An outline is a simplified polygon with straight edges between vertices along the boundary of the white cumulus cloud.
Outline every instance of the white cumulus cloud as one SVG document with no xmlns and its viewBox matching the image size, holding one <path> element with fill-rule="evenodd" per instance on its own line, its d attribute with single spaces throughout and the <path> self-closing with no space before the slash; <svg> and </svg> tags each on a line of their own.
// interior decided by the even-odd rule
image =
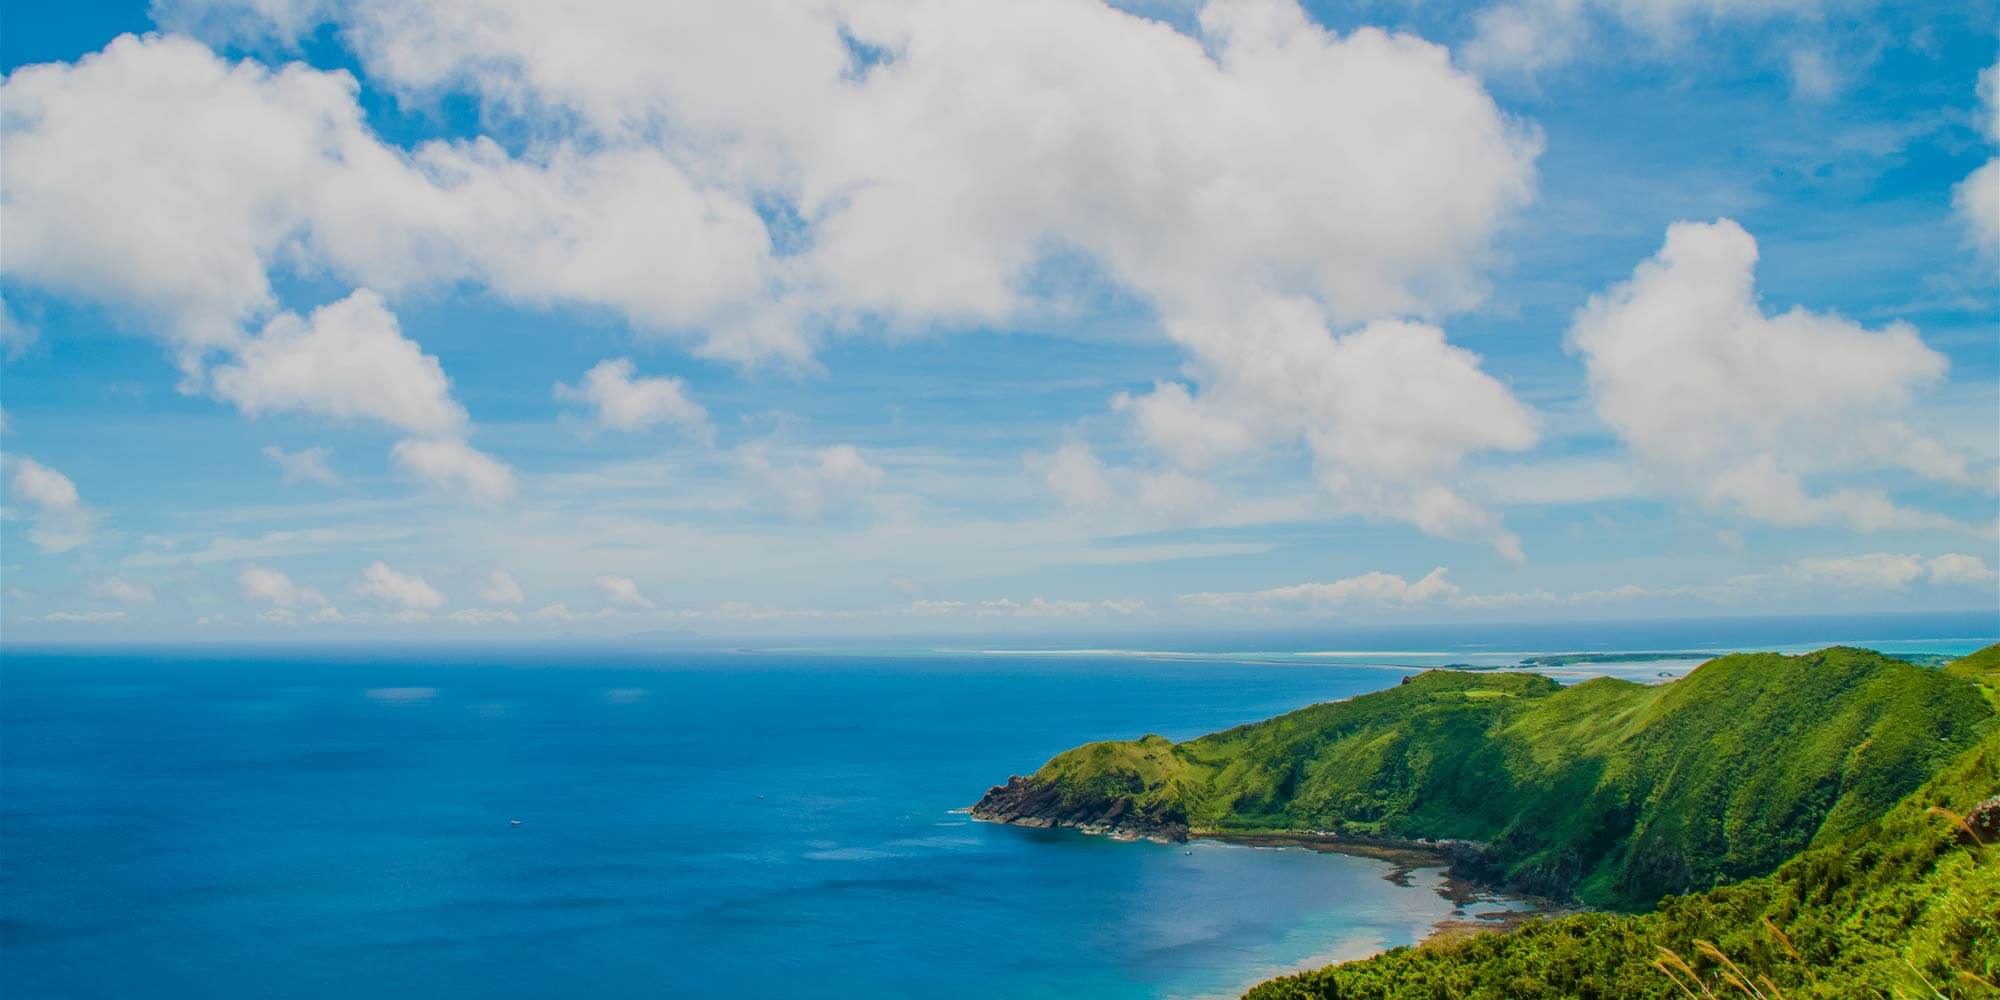
<svg viewBox="0 0 2000 1000">
<path fill-rule="evenodd" d="M 1990 253 L 2000 252 L 2000 155 L 1990 159 L 1954 188 L 1954 204 L 1966 225 L 1983 251 Z M 1990 144 L 2000 144 L 2000 62 L 1983 69 L 1978 78 L 1977 90 L 1980 101 L 1978 126 Z"/>
<path fill-rule="evenodd" d="M 481 583 L 479 594 L 482 600 L 491 605 L 519 605 L 525 603 L 525 595 L 514 577 L 504 569 L 497 568 L 490 571 Z"/>
<path fill-rule="evenodd" d="M 1951 553 L 1928 558 L 1908 554 L 1870 553 L 1862 555 L 1800 559 L 1789 567 L 1790 575 L 1811 582 L 1858 590 L 1903 590 L 1921 579 L 1942 586 L 1967 586 L 1990 585 L 1997 576 L 1980 557 L 1962 553 Z"/>
<path fill-rule="evenodd" d="M 467 625 L 483 625 L 499 623 L 519 624 L 522 620 L 518 614 L 510 609 L 472 609 L 468 608 L 454 612 L 447 616 L 447 620 Z"/>
<path fill-rule="evenodd" d="M 1926 569 L 1931 581 L 1943 585 L 1969 585 L 1990 584 L 1996 580 L 1996 574 L 1980 557 L 1962 553 L 1953 553 L 1934 557 L 1926 561 Z"/>
<path fill-rule="evenodd" d="M 302 260 L 361 286 L 388 290 L 473 280 L 517 301 L 572 299 L 613 304 L 653 326 L 706 319 L 713 305 L 754 289 L 768 240 L 749 206 L 701 190 L 665 157 L 628 148 L 581 154 L 560 143 L 538 161 L 511 160 L 488 140 L 427 143 L 408 155 L 379 141 L 364 124 L 355 81 L 347 72 L 227 61 L 185 36 L 124 36 L 77 62 L 28 66 L 8 77 L 9 272 L 45 287 L 115 303 L 159 324 L 187 368 L 198 368 L 202 353 L 237 342 L 242 324 L 272 309 L 271 272 Z"/>
<path fill-rule="evenodd" d="M 239 573 L 238 582 L 246 598 L 269 603 L 279 608 L 290 608 L 300 606 L 323 607 L 328 603 L 322 594 L 310 587 L 300 587 L 287 575 L 279 571 L 256 565 L 245 565 Z"/>
<path fill-rule="evenodd" d="M 1460 596 L 1460 588 L 1450 581 L 1446 567 L 1438 567 L 1414 582 L 1398 575 L 1377 571 L 1327 582 L 1306 583 L 1251 592 L 1223 593 L 1206 592 L 1187 595 L 1181 599 L 1190 604 L 1214 607 L 1229 607 L 1267 605 L 1287 605 L 1314 608 L 1336 608 L 1352 605 L 1399 605 L 1408 606 L 1448 602 Z"/>
<path fill-rule="evenodd" d="M 817 449 L 804 461 L 790 462 L 774 459 L 762 448 L 746 449 L 740 458 L 745 466 L 776 498 L 780 506 L 794 519 L 809 520 L 859 508 L 874 494 L 885 478 L 884 470 L 868 461 L 853 445 L 841 444 Z"/>
<path fill-rule="evenodd" d="M 1827 0 L 1499 0 L 1473 14 L 1474 35 L 1463 48 L 1468 63 L 1486 72 L 1529 72 L 1557 67 L 1593 51 L 1610 51 L 1600 40 L 1606 29 L 1615 29 L 1634 37 L 1639 51 L 1665 52 L 1686 42 L 1702 27 L 1712 25 L 1718 28 L 1786 16 L 1811 16 L 1823 7 Z"/>
<path fill-rule="evenodd" d="M 233 360 L 211 373 L 215 392 L 253 416 L 271 412 L 303 412 L 345 419 L 369 419 L 415 434 L 453 433 L 466 422 L 466 412 L 451 398 L 450 385 L 437 359 L 403 336 L 396 320 L 376 294 L 365 289 L 315 310 L 305 319 L 286 312 L 270 321 L 259 335 L 235 348 Z"/>
<path fill-rule="evenodd" d="M 322 447 L 305 448 L 295 452 L 288 452 L 277 446 L 266 446 L 261 452 L 280 467 L 284 484 L 312 482 L 327 486 L 339 486 L 343 480 L 328 464 L 329 449 Z"/>
<path fill-rule="evenodd" d="M 84 612 L 54 611 L 41 616 L 35 620 L 51 623 L 110 623 L 123 621 L 126 617 L 125 611 L 90 611 Z"/>
<path fill-rule="evenodd" d="M 1576 316 L 1567 344 L 1583 356 L 1595 411 L 1656 474 L 1714 509 L 1782 525 L 1834 524 L 1867 531 L 1948 525 L 1942 518 L 1900 507 L 1878 492 L 1844 488 L 1815 494 L 1807 483 L 1813 473 L 1900 466 L 1923 476 L 1971 486 L 1964 460 L 1897 420 L 1916 392 L 1944 378 L 1947 358 L 1925 345 L 1914 328 L 1901 322 L 1873 331 L 1838 315 L 1798 309 L 1767 314 L 1754 291 L 1757 244 L 1736 222 L 1673 224 L 1661 252 L 1638 266 L 1631 279 L 1593 297 Z"/>
<path fill-rule="evenodd" d="M 374 598 L 410 611 L 424 612 L 441 607 L 446 601 L 445 596 L 420 577 L 400 572 L 379 560 L 367 567 L 354 589 L 357 594 Z"/>
<path fill-rule="evenodd" d="M 508 466 L 473 448 L 462 440 L 451 438 L 424 439 L 412 438 L 397 443 L 392 450 L 392 457 L 398 467 L 421 482 L 443 491 L 460 494 L 485 503 L 496 503 L 512 497 L 517 489 L 514 473 Z"/>
<path fill-rule="evenodd" d="M 73 481 L 61 472 L 26 456 L 8 455 L 6 459 L 9 498 L 26 509 L 24 513 L 30 523 L 27 534 L 30 541 L 40 552 L 59 553 L 74 549 L 90 540 L 97 523 L 97 514 L 85 505 Z"/>
<path fill-rule="evenodd" d="M 1040 471 L 1048 488 L 1065 506 L 1088 509 L 1103 508 L 1115 500 L 1114 489 L 1107 478 L 1104 465 L 1088 445 L 1079 441 L 1068 441 L 1050 455 L 1030 454 L 1026 460 L 1031 471 Z"/>
<path fill-rule="evenodd" d="M 602 575 L 596 578 L 596 585 L 614 605 L 651 610 L 655 608 L 654 603 L 642 593 L 637 584 L 630 578 L 612 575 Z"/>
<path fill-rule="evenodd" d="M 153 588 L 145 583 L 132 581 L 116 575 L 111 575 L 92 580 L 87 589 L 87 593 L 92 597 L 132 604 L 151 602 L 155 596 Z"/>
<path fill-rule="evenodd" d="M 1086 257 L 1102 278 L 1146 303 L 1188 359 L 1186 377 L 1130 404 L 1143 436 L 1184 467 L 1302 442 L 1316 459 L 1317 479 L 1342 510 L 1519 550 L 1510 533 L 1451 484 L 1461 458 L 1533 443 L 1533 422 L 1509 391 L 1429 320 L 1480 301 L 1492 234 L 1534 195 L 1538 133 L 1508 116 L 1442 46 L 1383 30 L 1326 31 L 1289 0 L 1213 0 L 1184 32 L 1109 5 L 1088 2 L 613 4 L 556 7 L 522 0 L 273 4 L 265 0 L 162 0 L 162 23 L 242 38 L 307 34 L 331 19 L 373 85 L 404 98 L 470 93 L 485 111 L 542 138 L 518 156 L 483 138 L 390 148 L 368 131 L 347 73 L 229 61 L 183 36 L 124 37 L 84 60 L 23 69 L 8 79 L 9 273 L 24 282 L 125 307 L 158 322 L 191 372 L 210 354 L 261 341 L 241 332 L 276 311 L 272 274 L 302 268 L 384 295 L 467 283 L 513 303 L 606 306 L 639 330 L 684 338 L 713 357 L 809 364 L 820 337 L 872 317 L 889 331 L 1007 322 L 1050 306 L 1034 276 L 1052 254 Z M 684 391 L 614 370 L 580 388 L 609 427 L 634 427 L 693 414 Z M 421 392 L 341 402 L 313 383 L 319 405 L 439 438 L 456 403 Z M 782 254 L 758 212 L 768 202 L 798 221 Z M 230 380 L 228 392 L 256 409 L 295 405 Z M 820 506 L 809 482 L 794 507 Z M 858 68 L 857 47 L 886 55 Z M 279 316 L 277 333 L 313 323 Z"/>
<path fill-rule="evenodd" d="M 585 403 L 595 411 L 597 424 L 607 428 L 630 432 L 642 431 L 661 423 L 681 424 L 699 433 L 707 430 L 707 411 L 688 397 L 686 383 L 677 377 L 635 377 L 637 367 L 628 358 L 602 361 L 586 372 L 579 386 L 573 387 L 558 382 L 555 391 L 557 398 Z"/>
</svg>

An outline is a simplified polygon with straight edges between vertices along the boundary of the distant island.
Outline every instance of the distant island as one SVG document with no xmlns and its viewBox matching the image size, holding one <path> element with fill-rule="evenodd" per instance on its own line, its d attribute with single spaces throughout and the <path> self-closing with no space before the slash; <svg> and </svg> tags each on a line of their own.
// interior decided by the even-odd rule
<svg viewBox="0 0 2000 1000">
<path fill-rule="evenodd" d="M 989 790 L 971 812 L 984 820 L 1165 840 L 1266 838 L 1368 852 L 1392 848 L 1427 852 L 1459 877 L 1608 911 L 1531 922 L 1516 932 L 1457 938 L 1265 983 L 1250 994 L 1258 1000 L 1321 998 L 1703 997 L 1992 996 L 2000 961 L 2000 863 L 1984 845 L 2000 836 L 2000 645 L 1936 668 L 1840 646 L 1801 656 L 1742 654 L 1718 657 L 1667 686 L 1600 678 L 1567 687 L 1534 673 L 1428 670 L 1390 689 L 1177 743 L 1156 736 L 1084 745 Z"/>
<path fill-rule="evenodd" d="M 1523 657 L 1517 666 L 1530 668 L 1541 667 L 1556 667 L 1598 664 L 1620 664 L 1671 661 L 1698 660 L 1714 655 L 1710 653 L 1681 651 L 1661 651 L 1653 652 L 1582 653 L 1548 654 Z"/>
</svg>

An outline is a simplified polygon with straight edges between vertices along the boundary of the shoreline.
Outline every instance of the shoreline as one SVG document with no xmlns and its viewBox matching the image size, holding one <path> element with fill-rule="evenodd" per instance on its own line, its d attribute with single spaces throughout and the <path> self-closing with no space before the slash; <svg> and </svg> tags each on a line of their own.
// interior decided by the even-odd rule
<svg viewBox="0 0 2000 1000">
<path fill-rule="evenodd" d="M 1307 832 L 1250 833 L 1227 831 L 1199 831 L 1189 833 L 1189 839 L 1202 839 L 1253 847 L 1297 847 L 1321 853 L 1330 853 L 1384 860 L 1395 866 L 1383 877 L 1408 888 L 1413 871 L 1436 868 L 1444 870 L 1438 895 L 1460 907 L 1477 902 L 1500 900 L 1521 904 L 1521 909 L 1441 921 L 1432 937 L 1462 925 L 1473 928 L 1500 926 L 1509 929 L 1534 917 L 1586 912 L 1588 907 L 1514 889 L 1505 885 L 1462 875 L 1452 869 L 1464 851 L 1480 849 L 1467 842 L 1439 842 Z"/>
<path fill-rule="evenodd" d="M 1425 948 L 1448 944 L 1486 933 L 1509 933 L 1529 921 L 1586 912 L 1589 908 L 1454 874 L 1454 844 L 1461 853 L 1475 846 L 1462 842 L 1430 842 L 1395 838 L 1357 837 L 1307 831 L 1276 832 L 1188 831 L 1184 839 L 1055 823 L 1026 825 L 1040 829 L 1068 829 L 1087 836 L 1106 836 L 1129 843 L 1144 840 L 1170 846 L 1200 839 L 1247 848 L 1292 848 L 1385 861 L 1392 867 L 1381 877 L 1397 885 L 1415 890 L 1412 875 L 1419 871 L 1439 871 L 1439 883 L 1431 889 L 1453 907 L 1450 913 L 1432 923 L 1428 932 L 1407 946 L 1376 947 L 1363 953 L 1347 953 L 1338 948 L 1311 955 L 1281 969 L 1263 972 L 1231 991 L 1201 1000 L 1225 1000 L 1241 996 L 1267 980 L 1368 959 L 1398 947 Z M 1505 903 L 1509 908 L 1480 913 L 1466 913 L 1466 906 L 1480 903 Z M 1003 825 L 1024 825 L 1010 821 L 974 816 L 975 820 Z"/>
<path fill-rule="evenodd" d="M 1533 919 L 1589 912 L 1586 906 L 1511 889 L 1503 885 L 1455 873 L 1456 862 L 1484 846 L 1464 841 L 1426 841 L 1387 837 L 1361 837 L 1310 831 L 1256 831 L 1189 830 L 1181 836 L 1098 823 L 1079 825 L 1035 817 L 1026 822 L 980 815 L 975 807 L 962 810 L 977 822 L 1040 829 L 1067 829 L 1086 836 L 1102 836 L 1125 842 L 1148 841 L 1170 846 L 1198 839 L 1251 848 L 1293 848 L 1379 860 L 1392 865 L 1382 878 L 1403 887 L 1412 888 L 1411 874 L 1420 870 L 1440 869 L 1441 878 L 1435 894 L 1453 905 L 1453 912 L 1433 923 L 1430 932 L 1411 946 L 1421 948 L 1488 932 L 1507 932 Z M 1508 904 L 1511 908 L 1477 914 L 1465 914 L 1467 905 L 1495 902 Z M 1323 962 L 1302 966 L 1293 972 L 1322 967 Z"/>
</svg>

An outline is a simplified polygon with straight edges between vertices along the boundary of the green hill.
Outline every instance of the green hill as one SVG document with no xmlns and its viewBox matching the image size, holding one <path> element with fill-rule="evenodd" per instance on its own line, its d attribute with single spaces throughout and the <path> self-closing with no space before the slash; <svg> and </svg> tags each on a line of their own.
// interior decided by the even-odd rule
<svg viewBox="0 0 2000 1000">
<path fill-rule="evenodd" d="M 1943 668 L 1947 674 L 1969 680 L 1983 687 L 1990 701 L 2000 705 L 2000 643 L 1985 648 L 1948 664 Z"/>
<path fill-rule="evenodd" d="M 1389 690 L 1300 711 L 1177 744 L 1156 736 L 1086 745 L 989 791 L 974 816 L 1033 825 L 1067 825 L 1125 835 L 1176 838 L 1191 834 L 1320 831 L 1346 836 L 1454 841 L 1461 871 L 1556 896 L 1573 895 L 1598 906 L 1642 908 L 1669 893 L 1696 891 L 1768 871 L 1804 848 L 1838 842 L 1880 815 L 1993 729 L 1994 707 L 1968 672 L 1929 669 L 1864 650 L 1835 648 L 1807 655 L 1741 654 L 1712 660 L 1676 683 L 1652 686 L 1604 678 L 1565 688 L 1537 674 L 1429 671 Z"/>
<path fill-rule="evenodd" d="M 1796 856 L 1772 873 L 1700 894 L 1667 898 L 1653 913 L 1636 916 L 1594 913 L 1532 922 L 1510 933 L 1492 933 L 1411 948 L 1267 982 L 1251 990 L 1245 1000 L 1637 1000 L 1696 997 L 1832 1000 L 1873 997 L 1960 1000 L 2000 997 L 2000 737 L 2000 735 L 1989 734 L 1885 815 Z"/>
</svg>

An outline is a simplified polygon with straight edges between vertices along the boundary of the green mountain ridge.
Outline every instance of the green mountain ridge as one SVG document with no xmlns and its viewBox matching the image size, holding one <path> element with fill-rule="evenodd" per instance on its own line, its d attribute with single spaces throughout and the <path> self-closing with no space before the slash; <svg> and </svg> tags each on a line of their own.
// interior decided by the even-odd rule
<svg viewBox="0 0 2000 1000">
<path fill-rule="evenodd" d="M 1979 682 L 1993 664 L 1973 657 L 1940 671 L 1863 650 L 1836 647 L 1801 656 L 1741 654 L 1716 658 L 1675 683 L 1651 686 L 1603 677 L 1566 688 L 1539 674 L 1429 670 L 1392 689 L 1325 704 L 1176 744 L 1157 736 L 1090 744 L 1059 755 L 1033 774 L 993 788 L 973 810 L 982 819 L 1172 839 L 1207 833 L 1320 832 L 1349 837 L 1449 841 L 1458 871 L 1528 891 L 1614 908 L 1643 909 L 1667 894 L 1697 891 L 1768 872 L 1802 850 L 1839 841 L 1871 822 L 1996 728 L 1995 705 Z"/>
<path fill-rule="evenodd" d="M 1687 997 L 1737 997 L 1746 1000 L 1844 1000 L 1850 998 L 1965 1000 L 2000 998 L 2000 732 L 1993 732 L 1878 819 L 1791 858 L 1773 873 L 1698 894 L 1665 898 L 1654 912 L 1641 915 L 1591 913 L 1529 922 L 1516 930 L 1442 941 L 1269 981 L 1252 989 L 1244 1000 L 1657 1000 Z"/>
</svg>

